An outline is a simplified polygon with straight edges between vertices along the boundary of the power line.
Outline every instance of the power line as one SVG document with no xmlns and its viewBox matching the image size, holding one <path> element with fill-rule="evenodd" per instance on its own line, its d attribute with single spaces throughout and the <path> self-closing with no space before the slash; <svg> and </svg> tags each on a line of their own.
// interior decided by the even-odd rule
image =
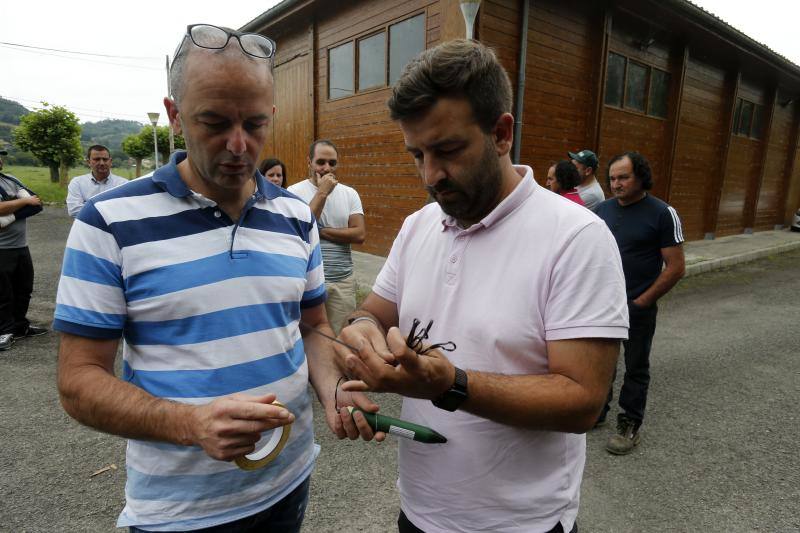
<svg viewBox="0 0 800 533">
<path fill-rule="evenodd" d="M 129 68 L 153 71 L 163 71 L 159 68 L 138 65 L 117 63 L 81 57 L 73 57 L 66 55 L 61 55 L 57 53 L 51 53 L 33 50 L 16 48 L 10 47 L 0 42 L 0 46 L 13 51 L 40 55 L 44 55 L 64 59 L 82 61 L 117 66 L 125 68 Z"/>
<path fill-rule="evenodd" d="M 96 118 L 112 118 L 129 117 L 138 122 L 143 122 L 144 120 L 139 118 L 139 115 L 124 113 L 109 112 L 101 110 L 64 105 L 69 111 L 78 111 L 80 115 L 90 116 Z M 0 95 L 0 98 L 20 102 L 27 102 L 36 105 L 41 106 L 43 100 L 47 102 L 47 99 L 40 100 L 3 95 Z M 56 106 L 61 104 L 52 104 Z"/>
<path fill-rule="evenodd" d="M 161 57 L 147 56 L 130 56 L 114 55 L 83 52 L 49 48 L 6 42 L 0 41 L 0 44 L 10 46 L 40 50 L 53 51 L 73 54 L 123 59 L 142 60 L 161 60 Z"/>
</svg>

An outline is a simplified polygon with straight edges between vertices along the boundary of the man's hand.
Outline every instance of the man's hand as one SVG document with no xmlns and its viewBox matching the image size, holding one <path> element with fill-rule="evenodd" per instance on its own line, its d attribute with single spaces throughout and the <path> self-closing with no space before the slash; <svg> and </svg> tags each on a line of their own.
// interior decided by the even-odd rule
<svg viewBox="0 0 800 533">
<path fill-rule="evenodd" d="M 408 397 L 427 399 L 436 399 L 453 385 L 455 378 L 455 368 L 440 351 L 434 350 L 422 355 L 408 348 L 404 337 L 396 326 L 389 330 L 386 341 L 389 350 L 393 357 L 394 365 L 388 363 L 386 357 L 382 357 L 363 342 L 352 346 L 359 349 L 357 353 L 350 352 L 344 358 L 345 367 L 348 374 L 361 381 L 350 381 L 342 385 L 343 390 L 358 391 L 392 392 Z"/>
<path fill-rule="evenodd" d="M 322 194 L 327 195 L 331 193 L 338 183 L 338 182 L 334 174 L 328 173 L 324 175 L 317 174 L 318 178 L 318 181 L 317 185 L 318 189 Z"/>
<path fill-rule="evenodd" d="M 360 320 L 342 329 L 339 335 L 339 339 L 346 344 L 372 355 L 376 355 L 381 358 L 387 363 L 392 364 L 396 364 L 395 356 L 388 347 L 386 338 L 382 330 L 371 320 Z M 346 358 L 354 353 L 350 350 L 338 343 L 333 345 L 335 351 L 337 356 L 337 363 L 340 369 L 343 373 L 347 373 Z"/>
<path fill-rule="evenodd" d="M 42 201 L 39 197 L 35 195 L 32 195 L 25 198 L 24 199 L 25 203 L 29 205 L 36 206 L 40 206 L 42 205 Z"/>
<path fill-rule="evenodd" d="M 253 452 L 262 432 L 292 423 L 295 417 L 287 409 L 272 404 L 276 399 L 275 393 L 262 396 L 253 396 L 242 394 L 233 394 L 193 408 L 190 428 L 193 432 L 192 440 L 203 448 L 210 457 L 223 461 L 230 461 L 236 458 Z"/>
<path fill-rule="evenodd" d="M 340 439 L 348 438 L 355 441 L 360 437 L 367 441 L 374 439 L 378 442 L 382 442 L 387 435 L 383 432 L 375 432 L 361 412 L 356 412 L 351 415 L 347 407 L 354 406 L 374 414 L 379 410 L 379 406 L 373 402 L 365 395 L 359 392 L 350 392 L 340 389 L 336 395 L 337 405 L 326 406 L 326 417 L 330 430 Z"/>
</svg>

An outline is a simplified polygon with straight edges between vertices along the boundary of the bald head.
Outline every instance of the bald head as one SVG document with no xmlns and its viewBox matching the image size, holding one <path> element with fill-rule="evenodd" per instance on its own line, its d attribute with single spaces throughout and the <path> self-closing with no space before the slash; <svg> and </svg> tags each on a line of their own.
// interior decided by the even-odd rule
<svg viewBox="0 0 800 533">
<path fill-rule="evenodd" d="M 252 70 L 254 75 L 265 75 L 265 83 L 268 78 L 271 87 L 272 77 L 272 61 L 256 58 L 245 54 L 236 41 L 232 39 L 224 49 L 207 49 L 198 47 L 194 45 L 188 35 L 185 35 L 179 47 L 179 52 L 173 60 L 169 71 L 171 98 L 178 105 L 183 98 L 187 84 L 187 75 L 191 64 L 198 64 L 209 68 L 213 64 L 215 68 L 227 68 L 234 64 L 241 66 L 245 70 Z M 220 74 L 206 69 L 205 70 L 212 75 Z"/>
</svg>

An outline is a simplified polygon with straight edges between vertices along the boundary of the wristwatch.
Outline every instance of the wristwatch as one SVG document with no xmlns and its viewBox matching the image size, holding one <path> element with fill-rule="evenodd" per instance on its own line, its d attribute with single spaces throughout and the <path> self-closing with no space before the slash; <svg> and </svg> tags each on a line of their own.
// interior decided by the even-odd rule
<svg viewBox="0 0 800 533">
<path fill-rule="evenodd" d="M 465 371 L 455 366 L 455 381 L 451 388 L 432 401 L 433 405 L 441 409 L 452 412 L 456 411 L 468 397 L 468 390 L 467 375 Z"/>
</svg>

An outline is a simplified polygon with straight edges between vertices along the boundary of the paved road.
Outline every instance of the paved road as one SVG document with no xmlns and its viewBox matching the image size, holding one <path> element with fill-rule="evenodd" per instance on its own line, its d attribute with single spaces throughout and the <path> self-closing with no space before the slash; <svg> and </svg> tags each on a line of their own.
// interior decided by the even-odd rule
<svg viewBox="0 0 800 533">
<path fill-rule="evenodd" d="M 613 457 L 602 449 L 608 430 L 592 432 L 587 438 L 588 457 L 579 518 L 582 532 L 626 532 L 705 531 L 711 532 L 800 531 L 800 467 L 798 463 L 800 384 L 799 334 L 800 252 L 794 252 L 685 281 L 662 302 L 654 349 L 651 397 L 642 445 L 629 457 Z M 112 531 L 124 498 L 124 444 L 120 439 L 83 428 L 69 419 L 60 408 L 54 386 L 56 339 L 53 334 L 21 342 L 0 357 L 0 531 Z M 318 441 L 323 447 L 312 482 L 312 495 L 304 532 L 391 532 L 398 507 L 395 487 L 396 443 L 392 440 L 380 444 L 332 440 L 317 415 Z M 51 319 L 59 265 L 70 222 L 60 208 L 49 208 L 30 221 L 30 237 L 37 273 L 32 316 L 44 324 Z M 393 415 L 400 410 L 396 400 L 387 396 L 381 401 L 384 411 Z M 120 468 L 90 478 L 90 474 L 111 463 Z"/>
</svg>

